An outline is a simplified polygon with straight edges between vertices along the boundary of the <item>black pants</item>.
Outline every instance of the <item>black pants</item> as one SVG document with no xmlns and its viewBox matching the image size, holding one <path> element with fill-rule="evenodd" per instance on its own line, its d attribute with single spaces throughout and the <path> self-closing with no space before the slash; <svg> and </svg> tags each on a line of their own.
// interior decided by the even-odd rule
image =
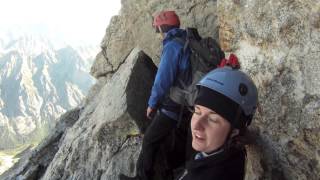
<svg viewBox="0 0 320 180">
<path fill-rule="evenodd" d="M 164 161 L 168 163 L 174 162 L 173 166 L 177 166 L 185 161 L 186 153 L 186 145 L 187 141 L 188 127 L 190 127 L 190 116 L 184 116 L 183 121 L 185 123 L 179 123 L 179 127 L 177 127 L 178 122 L 170 118 L 164 114 L 160 112 L 155 117 L 152 121 L 145 133 L 142 145 L 142 149 L 138 160 L 137 167 L 137 174 L 140 179 L 145 180 L 152 180 L 154 176 L 154 170 L 156 158 L 162 155 Z"/>
</svg>

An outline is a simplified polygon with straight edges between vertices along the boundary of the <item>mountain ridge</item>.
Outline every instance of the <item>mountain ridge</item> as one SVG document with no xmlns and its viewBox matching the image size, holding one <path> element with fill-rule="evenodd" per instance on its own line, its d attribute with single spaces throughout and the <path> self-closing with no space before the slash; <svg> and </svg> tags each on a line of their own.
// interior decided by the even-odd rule
<svg viewBox="0 0 320 180">
<path fill-rule="evenodd" d="M 65 111 L 77 106 L 81 102 L 89 88 L 94 83 L 94 79 L 88 74 L 90 65 L 92 63 L 97 50 L 91 46 L 78 48 L 74 48 L 70 45 L 59 49 L 55 49 L 50 40 L 31 35 L 17 38 L 3 45 L 0 54 L 0 113 L 2 118 L 0 125 L 3 130 L 0 134 L 0 137 L 8 139 L 0 142 L 0 149 L 13 148 L 30 140 L 40 135 L 44 137 L 46 131 L 53 127 L 57 118 Z M 42 132 L 39 135 L 36 131 Z"/>
</svg>

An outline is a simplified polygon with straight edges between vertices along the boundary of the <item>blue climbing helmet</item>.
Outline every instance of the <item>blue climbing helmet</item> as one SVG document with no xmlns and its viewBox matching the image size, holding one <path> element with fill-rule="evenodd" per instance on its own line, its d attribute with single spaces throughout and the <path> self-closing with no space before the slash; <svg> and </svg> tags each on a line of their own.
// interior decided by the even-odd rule
<svg viewBox="0 0 320 180">
<path fill-rule="evenodd" d="M 203 104 L 213 108 L 212 109 L 229 121 L 233 127 L 241 129 L 241 128 L 246 127 L 250 124 L 257 107 L 258 103 L 258 92 L 256 87 L 254 83 L 249 76 L 240 70 L 232 67 L 227 66 L 225 67 L 216 69 L 211 71 L 201 79 L 197 85 L 200 94 L 202 89 L 206 89 L 207 93 L 204 94 L 202 100 L 207 101 Z M 198 102 L 202 102 L 200 97 L 198 97 Z M 213 98 L 207 98 L 209 97 L 208 93 Z"/>
</svg>

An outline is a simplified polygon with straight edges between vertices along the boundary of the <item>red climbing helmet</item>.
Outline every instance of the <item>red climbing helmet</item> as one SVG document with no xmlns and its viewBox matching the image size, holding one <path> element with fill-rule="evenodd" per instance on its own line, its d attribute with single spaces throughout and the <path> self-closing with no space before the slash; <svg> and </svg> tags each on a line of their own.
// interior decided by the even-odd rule
<svg viewBox="0 0 320 180">
<path fill-rule="evenodd" d="M 174 26 L 180 27 L 180 22 L 179 18 L 175 12 L 176 11 L 163 11 L 154 16 L 153 25 L 154 28 L 156 28 L 163 25 Z"/>
</svg>

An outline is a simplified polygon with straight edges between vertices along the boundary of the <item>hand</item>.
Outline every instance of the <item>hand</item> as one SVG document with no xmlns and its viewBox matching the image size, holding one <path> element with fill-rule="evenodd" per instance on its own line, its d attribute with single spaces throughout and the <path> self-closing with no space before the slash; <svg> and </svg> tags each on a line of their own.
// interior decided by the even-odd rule
<svg viewBox="0 0 320 180">
<path fill-rule="evenodd" d="M 150 107 L 148 107 L 147 110 L 147 115 L 146 113 L 147 118 L 151 120 L 151 118 L 152 120 L 156 112 L 156 109 L 154 109 Z"/>
</svg>

